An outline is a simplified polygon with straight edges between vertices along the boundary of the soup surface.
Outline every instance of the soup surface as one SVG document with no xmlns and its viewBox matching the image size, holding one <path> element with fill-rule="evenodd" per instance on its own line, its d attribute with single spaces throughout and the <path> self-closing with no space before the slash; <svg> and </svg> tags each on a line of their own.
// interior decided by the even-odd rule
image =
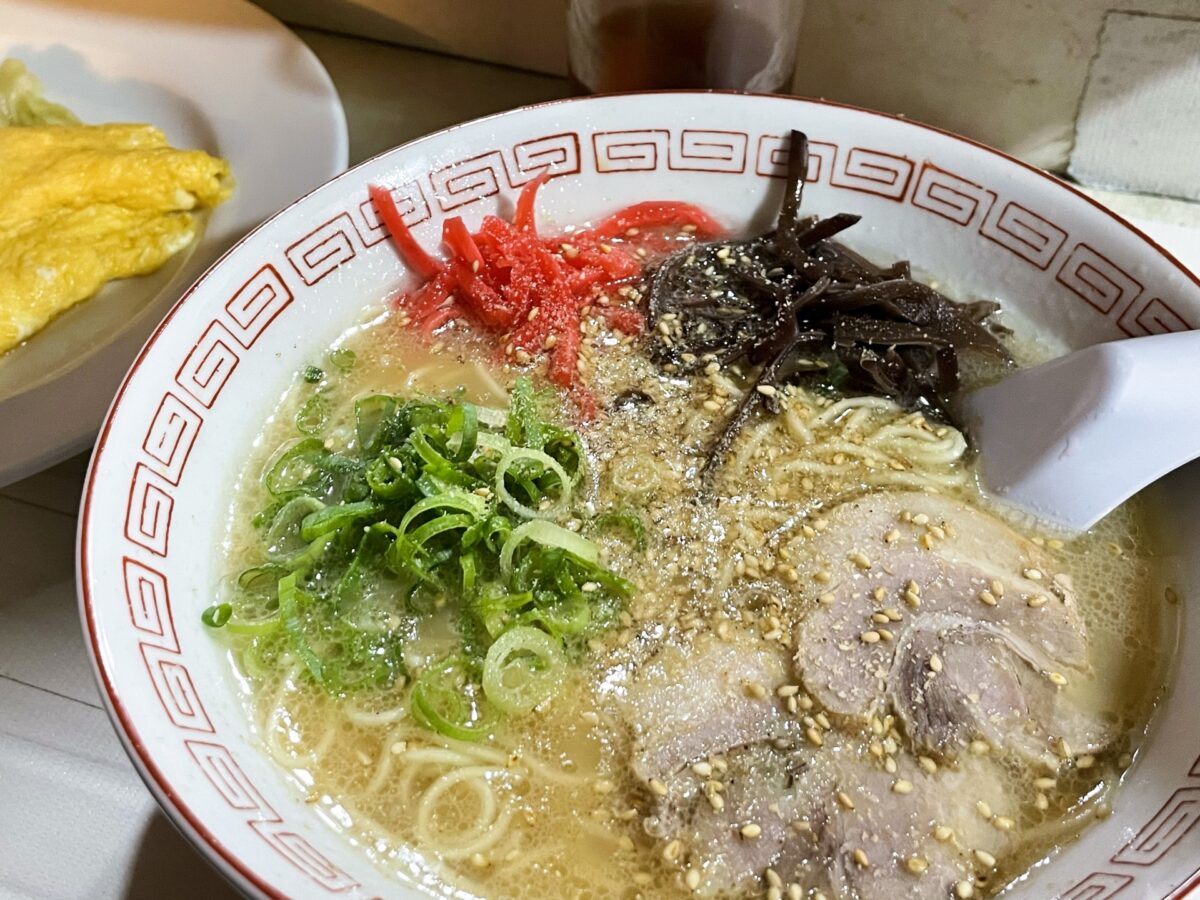
<svg viewBox="0 0 1200 900">
<path fill-rule="evenodd" d="M 536 178 L 520 193 L 511 223 L 489 215 L 472 235 L 460 218 L 444 221 L 445 262 L 424 255 L 384 188 L 368 192 L 409 269 L 424 280 L 300 373 L 239 479 L 224 548 L 230 573 L 203 620 L 221 634 L 262 744 L 330 823 L 398 878 L 438 894 L 487 897 L 967 898 L 995 894 L 1111 810 L 1165 680 L 1174 624 L 1140 507 L 1130 502 L 1088 534 L 1066 540 L 1007 517 L 981 494 L 965 436 L 952 425 L 960 382 L 981 383 L 1048 354 L 1028 340 L 1006 339 L 991 302 L 956 303 L 913 277 L 906 261 L 880 267 L 831 239 L 859 218 L 801 216 L 807 139 L 793 131 L 779 220 L 768 234 L 732 241 L 703 209 L 676 201 L 645 201 L 554 239 L 536 232 Z"/>
<path fill-rule="evenodd" d="M 527 715 L 500 717 L 483 740 L 460 740 L 432 729 L 412 713 L 412 680 L 453 652 L 460 638 L 453 601 L 411 629 L 400 597 L 383 580 L 372 586 L 379 609 L 391 609 L 403 659 L 392 683 L 335 694 L 314 684 L 296 653 L 262 651 L 263 637 L 230 635 L 230 657 L 264 746 L 332 823 L 377 862 L 433 891 L 495 897 L 843 896 L 913 895 L 947 877 L 958 896 L 991 894 L 1110 809 L 1161 686 L 1169 624 L 1138 504 L 1122 507 L 1090 534 L 1066 542 L 999 523 L 978 491 L 963 436 L 885 400 L 789 388 L 779 414 L 758 416 L 741 433 L 701 501 L 696 500 L 706 448 L 744 390 L 744 378 L 719 366 L 689 377 L 665 374 L 650 361 L 644 345 L 592 321 L 585 336 L 586 375 L 600 412 L 578 429 L 586 449 L 586 476 L 565 527 L 586 531 L 599 510 L 627 510 L 644 524 L 644 545 L 618 529 L 593 533 L 604 564 L 636 586 L 612 623 L 581 646 L 559 691 Z M 392 311 L 346 335 L 326 373 L 311 383 L 300 378 L 266 430 L 239 484 L 225 544 L 231 577 L 265 561 L 263 527 L 254 517 L 272 504 L 261 477 L 320 406 L 320 437 L 330 449 L 354 446 L 354 401 L 370 394 L 468 399 L 486 408 L 503 408 L 520 365 L 500 364 L 481 339 L 452 326 L 430 343 L 410 336 Z M 1011 689 L 1030 708 L 1046 701 L 1071 722 L 1023 743 L 1005 741 L 1002 702 L 990 718 L 951 708 L 941 711 L 963 744 L 954 753 L 914 744 L 917 735 L 940 725 L 904 717 L 902 700 L 859 717 L 856 691 L 898 693 L 891 671 L 858 672 L 878 646 L 942 679 L 990 648 L 987 639 L 1068 602 L 1076 604 L 1085 630 L 1081 665 L 1067 674 L 1039 672 L 1055 693 L 1048 702 L 1003 655 L 976 690 Z M 979 570 L 979 585 L 955 584 L 957 611 L 941 601 L 935 631 L 916 630 L 933 587 L 907 575 L 908 558 L 923 553 Z M 964 545 L 979 530 L 1013 544 L 1024 569 L 1009 572 Z M 941 642 L 941 654 L 922 655 L 919 633 Z M 1022 638 L 1055 641 L 1035 627 Z"/>
</svg>

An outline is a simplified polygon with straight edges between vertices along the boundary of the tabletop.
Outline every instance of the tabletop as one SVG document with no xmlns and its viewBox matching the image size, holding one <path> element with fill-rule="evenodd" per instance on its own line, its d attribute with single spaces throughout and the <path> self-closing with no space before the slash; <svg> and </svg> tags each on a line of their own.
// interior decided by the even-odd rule
<svg viewBox="0 0 1200 900">
<path fill-rule="evenodd" d="M 76 514 L 88 456 L 84 454 L 0 491 L 0 758 L 0 898 L 220 898 L 238 895 L 170 824 L 130 764 L 103 710 L 85 650 L 77 613 L 74 573 Z M 451 124 L 515 106 L 566 96 L 569 88 L 562 79 L 305 29 L 296 30 L 325 64 L 343 98 L 349 127 L 352 164 L 394 145 Z M 1200 271 L 1200 206 L 1105 194 L 1100 199 L 1131 217 L 1194 268 Z"/>
</svg>

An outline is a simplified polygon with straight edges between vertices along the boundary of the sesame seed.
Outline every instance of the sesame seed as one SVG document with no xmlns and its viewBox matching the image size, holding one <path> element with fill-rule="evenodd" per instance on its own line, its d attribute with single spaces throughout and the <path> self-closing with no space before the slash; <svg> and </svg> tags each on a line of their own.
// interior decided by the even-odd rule
<svg viewBox="0 0 1200 900">
<path fill-rule="evenodd" d="M 903 618 L 901 611 L 895 607 L 886 607 L 883 611 L 890 621 L 895 622 L 900 622 Z"/>
<path fill-rule="evenodd" d="M 1043 811 L 1047 810 L 1049 806 L 1049 801 L 1045 794 L 1041 793 L 1037 793 L 1035 800 L 1035 806 L 1038 810 Z"/>
<path fill-rule="evenodd" d="M 593 791 L 598 794 L 603 795 L 611 793 L 615 790 L 615 785 L 610 779 L 598 779 L 593 784 Z"/>
<path fill-rule="evenodd" d="M 1043 574 L 1038 568 L 1023 568 L 1022 573 L 1023 577 L 1031 580 L 1038 581 L 1042 580 Z"/>
<path fill-rule="evenodd" d="M 860 552 L 854 552 L 848 555 L 848 559 L 857 567 L 864 570 L 870 569 L 872 564 L 870 559 L 864 554 Z"/>
<path fill-rule="evenodd" d="M 762 831 L 761 827 L 755 823 L 749 823 L 741 827 L 740 832 L 743 838 L 749 839 L 751 840 L 756 839 L 761 835 Z"/>
<path fill-rule="evenodd" d="M 869 859 L 866 853 L 860 848 L 856 848 L 853 852 L 852 857 L 854 862 L 861 868 L 867 868 L 871 865 Z"/>
<path fill-rule="evenodd" d="M 803 894 L 802 888 L 796 883 L 788 884 L 787 893 L 788 900 L 802 900 Z"/>
<path fill-rule="evenodd" d="M 1027 606 L 1031 608 L 1038 608 L 1043 606 L 1048 602 L 1048 598 L 1043 595 L 1037 595 L 1027 599 Z"/>
<path fill-rule="evenodd" d="M 912 517 L 912 522 L 920 526 L 928 525 L 929 519 L 928 514 L 920 513 Z"/>
<path fill-rule="evenodd" d="M 954 833 L 952 829 L 943 825 L 936 825 L 933 830 L 933 835 L 936 840 L 943 843 L 951 841 L 954 837 Z"/>
<path fill-rule="evenodd" d="M 973 854 L 976 860 L 982 865 L 989 868 L 996 866 L 996 860 L 994 856 L 986 851 L 976 849 Z"/>
<path fill-rule="evenodd" d="M 683 845 L 679 838 L 669 842 L 664 848 L 662 852 L 663 859 L 668 862 L 674 862 L 682 855 Z"/>
<path fill-rule="evenodd" d="M 831 723 L 827 716 L 822 712 L 818 712 L 815 717 L 816 723 L 826 730 L 830 730 L 832 727 Z"/>
<path fill-rule="evenodd" d="M 706 778 L 712 775 L 712 767 L 709 763 L 701 761 L 696 763 L 691 767 L 693 772 L 697 775 Z"/>
<path fill-rule="evenodd" d="M 992 749 L 990 744 L 986 741 L 976 739 L 978 740 L 972 740 L 969 745 L 969 751 L 974 755 L 987 755 Z"/>
<path fill-rule="evenodd" d="M 996 816 L 992 821 L 993 826 L 1002 831 L 1007 832 L 1011 831 L 1015 826 L 1015 822 L 1012 818 L 1005 816 Z"/>
<path fill-rule="evenodd" d="M 893 633 L 889 630 L 885 628 L 879 628 L 877 630 L 881 639 L 884 641 L 892 641 L 894 637 Z"/>
<path fill-rule="evenodd" d="M 885 598 L 887 594 L 887 590 L 882 585 L 873 590 L 872 597 L 878 602 L 882 602 Z"/>
<path fill-rule="evenodd" d="M 814 574 L 814 580 L 822 584 L 829 584 L 832 580 L 832 575 L 830 572 L 822 570 Z"/>
<path fill-rule="evenodd" d="M 691 890 L 696 890 L 699 886 L 701 879 L 700 871 L 694 868 L 689 868 L 686 873 L 685 878 L 685 885 Z"/>
<path fill-rule="evenodd" d="M 1051 748 L 1061 758 L 1066 759 L 1071 757 L 1071 749 L 1067 741 L 1062 737 L 1058 737 L 1051 742 Z"/>
<path fill-rule="evenodd" d="M 776 690 L 776 694 L 781 697 L 792 697 L 799 693 L 799 685 L 782 685 Z"/>
<path fill-rule="evenodd" d="M 978 598 L 981 602 L 988 606 L 996 606 L 998 601 L 995 595 L 989 590 L 984 590 L 979 593 Z"/>
<path fill-rule="evenodd" d="M 897 764 L 893 756 L 887 756 L 884 760 L 884 765 L 885 771 L 889 774 L 895 774 L 897 771 Z"/>
<path fill-rule="evenodd" d="M 715 811 L 719 812 L 724 808 L 725 804 L 724 798 L 718 793 L 712 793 L 707 796 L 707 798 L 710 804 Z"/>
<path fill-rule="evenodd" d="M 928 774 L 935 774 L 938 769 L 937 763 L 930 757 L 921 755 L 923 756 L 918 756 L 918 764 L 922 770 Z"/>
<path fill-rule="evenodd" d="M 814 727 L 808 727 L 806 730 L 806 736 L 810 743 L 818 747 L 823 746 L 824 742 L 823 738 L 819 731 Z"/>
<path fill-rule="evenodd" d="M 873 630 L 868 630 L 860 633 L 860 640 L 864 643 L 870 644 L 879 642 L 881 638 L 880 632 Z"/>
<path fill-rule="evenodd" d="M 911 782 L 905 779 L 898 779 L 892 784 L 891 789 L 894 793 L 904 795 L 910 794 L 913 790 L 913 786 Z"/>
<path fill-rule="evenodd" d="M 929 864 L 924 858 L 918 857 L 911 857 L 906 860 L 905 865 L 906 869 L 911 873 L 915 875 L 922 875 L 927 869 Z"/>
<path fill-rule="evenodd" d="M 766 890 L 765 900 L 782 900 L 782 892 L 780 888 L 775 886 L 771 886 Z"/>
<path fill-rule="evenodd" d="M 471 861 L 474 866 L 481 869 L 487 868 L 490 863 L 487 857 L 481 853 L 477 852 L 471 856 Z"/>
<path fill-rule="evenodd" d="M 974 886 L 970 881 L 962 880 L 956 883 L 954 890 L 956 896 L 962 900 L 969 900 L 974 894 Z"/>
<path fill-rule="evenodd" d="M 837 802 L 845 809 L 850 810 L 854 810 L 856 807 L 852 799 L 845 791 L 838 791 L 836 795 Z"/>
<path fill-rule="evenodd" d="M 890 544 L 897 540 L 900 536 L 900 532 L 896 529 L 891 529 L 883 535 L 884 542 Z"/>
<path fill-rule="evenodd" d="M 745 691 L 748 696 L 754 699 L 762 699 L 766 697 L 768 691 L 761 683 L 746 681 L 743 686 Z"/>
<path fill-rule="evenodd" d="M 1033 786 L 1039 790 L 1045 791 L 1054 789 L 1056 786 L 1056 779 L 1048 777 L 1039 777 L 1034 779 Z"/>
<path fill-rule="evenodd" d="M 667 786 L 660 779 L 652 778 L 649 782 L 649 787 L 653 793 L 659 796 L 665 796 L 668 792 Z"/>
<path fill-rule="evenodd" d="M 1077 757 L 1075 764 L 1078 769 L 1090 769 L 1095 763 L 1095 756 L 1088 754 Z"/>
<path fill-rule="evenodd" d="M 991 807 L 985 800 L 978 800 L 975 806 L 976 810 L 981 817 L 990 820 L 993 814 Z"/>
<path fill-rule="evenodd" d="M 768 384 L 761 384 L 756 387 L 757 392 L 765 396 L 772 397 L 776 396 L 778 392 L 776 388 Z"/>
<path fill-rule="evenodd" d="M 1062 674 L 1058 672 L 1050 672 L 1047 677 L 1054 684 L 1060 686 L 1064 686 L 1068 684 L 1068 679 Z"/>
<path fill-rule="evenodd" d="M 782 880 L 776 871 L 771 868 L 767 868 L 764 872 L 764 878 L 770 887 L 778 888 L 782 888 L 783 884 Z"/>
<path fill-rule="evenodd" d="M 909 590 L 904 592 L 903 598 L 907 606 L 913 609 L 916 609 L 920 607 L 921 601 L 919 595 L 912 591 Z"/>
<path fill-rule="evenodd" d="M 936 673 L 940 673 L 943 669 L 943 664 L 939 655 L 935 653 L 930 656 L 928 663 L 930 670 Z"/>
<path fill-rule="evenodd" d="M 891 621 L 890 620 L 887 615 L 881 612 L 872 614 L 871 619 L 872 622 L 880 624 L 885 624 Z"/>
<path fill-rule="evenodd" d="M 618 841 L 619 848 L 627 852 L 633 850 L 635 846 L 631 838 L 627 835 L 621 835 Z"/>
<path fill-rule="evenodd" d="M 832 593 L 824 593 L 818 598 L 818 602 L 824 605 L 831 605 L 835 600 L 835 595 Z"/>
</svg>

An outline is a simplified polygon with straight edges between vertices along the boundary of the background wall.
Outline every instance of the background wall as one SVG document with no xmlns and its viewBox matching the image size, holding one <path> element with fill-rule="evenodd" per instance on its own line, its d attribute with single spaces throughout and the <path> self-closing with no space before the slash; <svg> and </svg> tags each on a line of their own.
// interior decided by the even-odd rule
<svg viewBox="0 0 1200 900">
<path fill-rule="evenodd" d="M 1058 172 L 1066 169 L 1091 62 L 1099 50 L 1106 19 L 1116 0 L 808 0 L 801 32 L 794 91 L 899 113 L 971 136 Z M 565 74 L 565 0 L 257 0 L 284 20 L 555 74 Z M 1120 11 L 1178 18 L 1200 21 L 1200 0 L 1128 0 Z M 1122 73 L 1132 88 L 1157 78 L 1152 57 Z M 1171 124 L 1188 130 L 1179 137 L 1200 140 L 1200 121 L 1177 120 Z"/>
</svg>

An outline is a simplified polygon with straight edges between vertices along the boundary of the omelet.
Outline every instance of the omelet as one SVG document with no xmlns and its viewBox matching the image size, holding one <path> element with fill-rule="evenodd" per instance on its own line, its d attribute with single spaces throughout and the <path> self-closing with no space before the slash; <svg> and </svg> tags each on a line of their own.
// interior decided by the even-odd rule
<svg viewBox="0 0 1200 900">
<path fill-rule="evenodd" d="M 95 294 L 109 280 L 151 273 L 196 238 L 199 212 L 223 202 L 232 190 L 227 162 L 202 151 L 173 149 L 159 128 L 138 124 L 101 125 L 64 125 L 0 128 L 0 354 L 30 337 L 62 312 Z"/>
<path fill-rule="evenodd" d="M 0 60 L 0 355 L 34 334 L 60 313 L 95 294 L 108 280 L 151 273 L 194 239 L 199 228 L 198 213 L 226 200 L 233 184 L 226 161 L 200 151 L 173 149 L 159 128 L 137 124 L 83 125 L 69 110 L 42 97 L 40 81 L 17 59 Z"/>
</svg>

